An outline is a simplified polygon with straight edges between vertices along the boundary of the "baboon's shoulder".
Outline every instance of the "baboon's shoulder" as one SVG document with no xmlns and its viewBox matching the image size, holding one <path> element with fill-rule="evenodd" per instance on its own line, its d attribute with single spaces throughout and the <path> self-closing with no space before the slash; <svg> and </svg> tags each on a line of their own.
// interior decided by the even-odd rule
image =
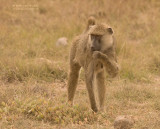
<svg viewBox="0 0 160 129">
<path fill-rule="evenodd" d="M 72 42 L 73 43 L 71 44 L 76 46 L 81 44 L 87 41 L 88 35 L 86 32 L 85 34 L 81 34 L 81 35 L 75 37 Z"/>
</svg>

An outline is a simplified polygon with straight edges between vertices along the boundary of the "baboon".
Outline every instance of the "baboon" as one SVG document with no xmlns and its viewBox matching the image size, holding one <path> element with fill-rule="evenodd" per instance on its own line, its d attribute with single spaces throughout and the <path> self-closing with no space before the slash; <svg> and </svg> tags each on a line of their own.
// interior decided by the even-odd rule
<svg viewBox="0 0 160 129">
<path fill-rule="evenodd" d="M 87 32 L 91 26 L 95 25 L 96 23 L 95 18 L 92 16 L 90 16 L 88 20 L 87 26 L 85 32 Z"/>
<path fill-rule="evenodd" d="M 85 75 L 85 81 L 89 97 L 91 108 L 94 112 L 98 111 L 96 104 L 95 96 L 93 88 L 94 82 L 93 84 L 95 78 L 97 86 L 100 110 L 104 110 L 105 91 L 106 93 L 105 86 L 105 76 L 104 71 L 106 70 L 108 74 L 112 76 L 112 77 L 116 76 L 119 70 L 116 57 L 114 35 L 113 37 L 113 32 L 112 28 L 107 25 L 103 23 L 99 24 L 95 24 L 95 19 L 92 18 L 88 20 L 88 30 L 87 30 L 79 36 L 77 37 L 73 40 L 70 52 L 70 68 L 68 82 L 68 101 L 72 106 L 75 92 L 77 85 L 79 75 L 79 71 L 81 67 L 84 69 Z"/>
</svg>

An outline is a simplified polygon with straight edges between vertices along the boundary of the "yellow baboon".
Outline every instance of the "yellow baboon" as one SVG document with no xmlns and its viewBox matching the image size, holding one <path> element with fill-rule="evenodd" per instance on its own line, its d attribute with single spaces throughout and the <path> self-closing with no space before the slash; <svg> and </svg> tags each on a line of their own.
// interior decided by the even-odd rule
<svg viewBox="0 0 160 129">
<path fill-rule="evenodd" d="M 119 69 L 117 63 L 115 49 L 115 45 L 113 33 L 113 30 L 105 24 L 101 23 L 102 24 L 95 24 L 94 18 L 90 18 L 88 22 L 88 30 L 86 31 L 76 38 L 74 40 L 71 47 L 70 54 L 70 69 L 68 81 L 68 102 L 73 105 L 73 100 L 78 81 L 79 73 L 80 68 L 83 67 L 84 69 L 86 86 L 88 91 L 91 107 L 94 112 L 95 112 L 99 111 L 96 105 L 95 97 L 93 87 L 93 80 L 96 79 L 96 82 L 98 90 L 98 96 L 99 100 L 100 110 L 104 110 L 104 106 L 105 92 L 106 92 L 105 87 L 105 83 L 104 68 L 110 74 L 108 75 L 114 76 L 118 73 Z"/>
<path fill-rule="evenodd" d="M 85 32 L 87 32 L 91 26 L 95 25 L 96 23 L 95 18 L 92 16 L 90 16 L 88 20 L 87 26 Z"/>
</svg>

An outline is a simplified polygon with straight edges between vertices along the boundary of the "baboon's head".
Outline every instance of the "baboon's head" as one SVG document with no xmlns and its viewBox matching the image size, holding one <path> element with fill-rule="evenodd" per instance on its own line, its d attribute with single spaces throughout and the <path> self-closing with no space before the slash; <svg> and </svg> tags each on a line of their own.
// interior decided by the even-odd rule
<svg viewBox="0 0 160 129">
<path fill-rule="evenodd" d="M 98 25 L 94 25 L 90 28 L 89 33 L 89 42 L 91 51 L 103 51 L 101 52 L 105 51 L 113 46 L 113 32 L 112 28 L 108 26 L 105 24 L 96 24 Z"/>
</svg>

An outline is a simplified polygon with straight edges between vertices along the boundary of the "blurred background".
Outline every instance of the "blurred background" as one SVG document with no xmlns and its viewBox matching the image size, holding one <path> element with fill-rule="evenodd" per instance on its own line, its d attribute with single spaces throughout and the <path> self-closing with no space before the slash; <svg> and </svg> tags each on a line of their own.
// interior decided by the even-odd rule
<svg viewBox="0 0 160 129">
<path fill-rule="evenodd" d="M 6 2 L 5 0 L 1 0 L 0 5 L 0 77 L 8 81 L 12 81 L 17 80 L 22 81 L 27 80 L 30 78 L 38 79 L 48 81 L 53 81 L 53 79 L 66 79 L 68 67 L 68 58 L 70 45 L 73 38 L 83 32 L 86 26 L 88 17 L 93 15 L 97 20 L 97 22 L 104 22 L 110 25 L 114 30 L 117 41 L 117 52 L 120 64 L 122 68 L 120 75 L 121 78 L 137 81 L 148 81 L 148 75 L 152 73 L 154 74 L 158 74 L 160 69 L 160 50 L 159 52 L 160 44 L 159 45 L 160 37 L 160 0 L 133 0 L 135 1 L 127 0 L 92 0 L 88 1 L 84 0 L 75 1 L 65 0 L 60 1 L 58 0 L 28 0 L 30 1 L 22 0 L 9 0 Z M 56 47 L 56 40 L 61 37 L 66 37 L 68 40 L 68 45 L 64 47 Z M 51 63 L 43 63 L 47 61 Z"/>
<path fill-rule="evenodd" d="M 160 0 L 71 0 L 0 0 L 0 128 L 30 129 L 55 128 L 105 128 L 112 129 L 114 120 L 118 115 L 132 115 L 136 121 L 133 129 L 159 129 L 160 125 L 160 77 Z M 79 84 L 75 97 L 75 106 L 72 108 L 66 105 L 67 95 L 67 76 L 69 69 L 69 52 L 71 43 L 75 36 L 79 35 L 85 30 L 89 16 L 94 16 L 98 23 L 103 22 L 109 25 L 113 28 L 117 43 L 116 51 L 121 70 L 117 78 L 113 80 L 106 77 L 106 83 L 107 91 L 105 104 L 106 108 L 104 113 L 93 114 L 90 107 L 84 81 L 83 69 L 81 72 Z M 65 41 L 65 43 L 58 45 L 61 41 Z"/>
</svg>

